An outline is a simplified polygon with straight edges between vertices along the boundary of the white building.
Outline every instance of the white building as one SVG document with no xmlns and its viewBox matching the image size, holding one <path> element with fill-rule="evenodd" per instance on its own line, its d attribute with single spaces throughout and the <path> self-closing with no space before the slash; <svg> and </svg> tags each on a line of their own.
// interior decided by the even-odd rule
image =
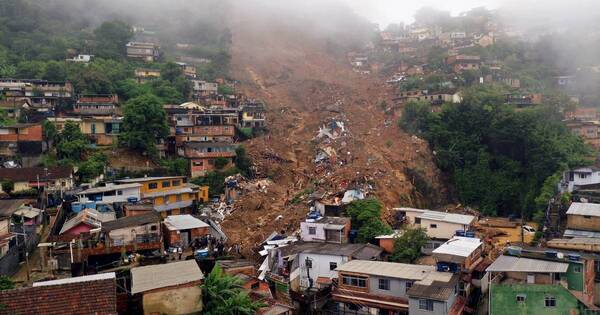
<svg viewBox="0 0 600 315">
<path fill-rule="evenodd" d="M 426 229 L 428 236 L 435 239 L 447 240 L 452 238 L 458 230 L 468 231 L 475 220 L 475 216 L 443 212 L 422 209 L 406 208 L 396 208 L 405 219 L 407 224 Z"/>
<path fill-rule="evenodd" d="M 569 171 L 564 172 L 563 177 L 558 187 L 561 192 L 571 192 L 582 186 L 596 184 L 600 184 L 600 169 L 593 167 L 580 167 Z"/>
<path fill-rule="evenodd" d="M 138 183 L 130 183 L 117 185 L 109 182 L 106 186 L 91 188 L 83 191 L 77 194 L 79 202 L 83 203 L 91 201 L 101 201 L 105 203 L 110 203 L 127 202 L 133 198 L 137 201 L 140 200 L 141 195 L 140 190 L 142 185 Z"/>
<path fill-rule="evenodd" d="M 350 219 L 343 217 L 320 217 L 317 219 L 307 219 L 300 224 L 301 234 L 301 240 L 309 242 L 311 241 L 320 242 L 343 243 L 347 243 L 350 229 Z"/>
<path fill-rule="evenodd" d="M 94 55 L 82 54 L 80 54 L 72 58 L 65 60 L 72 62 L 81 62 L 86 63 L 90 62 Z"/>
</svg>

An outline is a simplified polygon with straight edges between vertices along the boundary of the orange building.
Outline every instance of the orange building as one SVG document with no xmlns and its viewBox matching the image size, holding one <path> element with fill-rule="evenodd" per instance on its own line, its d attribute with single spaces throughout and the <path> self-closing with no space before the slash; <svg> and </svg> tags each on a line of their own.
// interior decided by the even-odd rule
<svg viewBox="0 0 600 315">
<path fill-rule="evenodd" d="M 142 185 L 140 188 L 141 200 L 146 200 L 152 202 L 154 209 L 164 217 L 175 214 L 190 213 L 198 202 L 208 202 L 208 186 L 198 186 L 190 183 L 186 183 L 186 176 L 169 176 L 167 177 L 148 177 L 119 180 L 115 182 L 122 184 L 127 183 L 138 183 Z"/>
</svg>

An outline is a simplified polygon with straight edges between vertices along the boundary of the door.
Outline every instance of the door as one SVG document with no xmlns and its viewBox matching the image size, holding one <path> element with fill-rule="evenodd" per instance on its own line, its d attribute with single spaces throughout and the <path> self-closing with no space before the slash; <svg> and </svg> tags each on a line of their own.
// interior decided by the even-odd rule
<svg viewBox="0 0 600 315">
<path fill-rule="evenodd" d="M 189 238 L 190 234 L 190 232 L 188 231 L 182 231 L 180 234 L 182 245 L 183 248 L 187 248 L 190 242 Z"/>
</svg>

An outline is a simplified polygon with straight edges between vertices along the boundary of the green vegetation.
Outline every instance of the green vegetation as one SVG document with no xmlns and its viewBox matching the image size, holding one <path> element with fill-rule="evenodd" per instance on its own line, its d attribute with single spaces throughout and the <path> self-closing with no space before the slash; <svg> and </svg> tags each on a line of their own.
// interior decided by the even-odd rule
<svg viewBox="0 0 600 315">
<path fill-rule="evenodd" d="M 201 286 L 202 290 L 203 307 L 203 314 L 234 315 L 252 315 L 256 313 L 259 308 L 266 306 L 264 303 L 252 301 L 247 292 L 241 288 L 242 282 L 239 278 L 224 273 L 218 264 L 217 264 L 206 278 Z"/>
<path fill-rule="evenodd" d="M 252 163 L 251 159 L 247 156 L 246 150 L 244 146 L 241 145 L 236 148 L 236 156 L 234 162 L 237 168 L 242 174 L 243 176 L 250 177 L 254 175 L 252 169 Z"/>
<path fill-rule="evenodd" d="M 381 214 L 382 206 L 381 202 L 373 198 L 368 198 L 370 199 L 356 200 L 349 204 L 346 209 L 347 214 L 352 218 L 352 228 L 359 231 L 357 241 L 360 242 L 371 242 L 376 236 L 389 234 L 392 233 L 392 229 L 381 218 Z"/>
<path fill-rule="evenodd" d="M 9 180 L 7 180 L 1 182 L 2 191 L 8 194 L 12 194 L 11 193 L 14 189 L 14 182 Z"/>
<path fill-rule="evenodd" d="M 189 163 L 187 159 L 179 157 L 175 158 L 167 159 L 160 159 L 160 165 L 166 169 L 168 175 L 172 176 L 176 176 L 187 175 L 189 172 Z"/>
<path fill-rule="evenodd" d="M 85 182 L 91 180 L 104 173 L 104 168 L 108 160 L 108 158 L 104 153 L 100 152 L 94 152 L 86 161 L 82 162 L 79 166 L 78 173 L 80 177 L 81 181 Z"/>
<path fill-rule="evenodd" d="M 14 289 L 15 287 L 14 283 L 12 281 L 9 277 L 5 276 L 0 276 L 0 290 L 5 290 Z"/>
<path fill-rule="evenodd" d="M 72 164 L 82 160 L 84 154 L 89 143 L 88 139 L 81 131 L 77 123 L 71 121 L 67 121 L 62 131 L 56 137 L 56 142 L 57 158 L 60 160 L 64 160 L 68 161 Z"/>
<path fill-rule="evenodd" d="M 120 142 L 126 147 L 155 157 L 157 155 L 156 146 L 158 140 L 167 136 L 169 131 L 166 118 L 166 114 L 159 98 L 153 95 L 147 94 L 135 98 L 128 101 L 123 109 L 123 131 L 120 135 Z"/>
<path fill-rule="evenodd" d="M 485 215 L 499 215 L 520 214 L 522 209 L 527 218 L 544 209 L 546 197 L 552 194 L 559 173 L 569 167 L 585 164 L 592 151 L 578 137 L 571 134 L 561 122 L 562 117 L 556 106 L 542 105 L 518 111 L 507 105 L 503 105 L 503 91 L 494 86 L 480 86 L 466 91 L 463 102 L 459 104 L 445 105 L 440 113 L 432 113 L 426 103 L 411 103 L 407 105 L 400 123 L 403 128 L 426 138 L 436 153 L 436 162 L 441 169 L 450 175 L 458 191 L 458 196 L 463 203 L 479 207 Z"/>
<path fill-rule="evenodd" d="M 414 263 L 421 255 L 421 248 L 426 244 L 429 239 L 424 228 L 417 228 L 415 229 L 408 229 L 404 230 L 402 235 L 394 239 L 394 245 L 392 254 L 390 257 L 390 261 L 405 263 Z"/>
</svg>

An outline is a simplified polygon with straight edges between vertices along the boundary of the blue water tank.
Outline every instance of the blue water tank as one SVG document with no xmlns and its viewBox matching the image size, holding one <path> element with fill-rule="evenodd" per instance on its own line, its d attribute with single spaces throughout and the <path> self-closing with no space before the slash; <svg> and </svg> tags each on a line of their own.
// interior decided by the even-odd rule
<svg viewBox="0 0 600 315">
<path fill-rule="evenodd" d="M 102 196 L 100 195 L 95 195 L 93 200 L 96 201 L 102 201 Z"/>
<path fill-rule="evenodd" d="M 465 235 L 467 237 L 471 238 L 475 238 L 475 232 L 469 231 L 470 232 L 466 232 Z"/>
<path fill-rule="evenodd" d="M 581 257 L 579 254 L 568 254 L 567 256 L 570 261 L 579 261 Z"/>
<path fill-rule="evenodd" d="M 76 213 L 79 213 L 84 207 L 84 205 L 79 203 L 73 203 L 71 206 L 72 211 Z"/>
<path fill-rule="evenodd" d="M 465 231 L 463 230 L 456 230 L 456 236 L 460 236 L 461 237 L 465 236 Z"/>
<path fill-rule="evenodd" d="M 127 200 L 128 203 L 136 203 L 138 200 L 138 198 L 136 197 L 128 197 Z"/>
<path fill-rule="evenodd" d="M 546 251 L 545 252 L 546 257 L 553 258 L 557 258 L 557 251 L 548 250 Z"/>
<path fill-rule="evenodd" d="M 517 246 L 509 246 L 507 249 L 509 254 L 515 256 L 519 256 L 521 254 L 522 248 Z"/>
</svg>

